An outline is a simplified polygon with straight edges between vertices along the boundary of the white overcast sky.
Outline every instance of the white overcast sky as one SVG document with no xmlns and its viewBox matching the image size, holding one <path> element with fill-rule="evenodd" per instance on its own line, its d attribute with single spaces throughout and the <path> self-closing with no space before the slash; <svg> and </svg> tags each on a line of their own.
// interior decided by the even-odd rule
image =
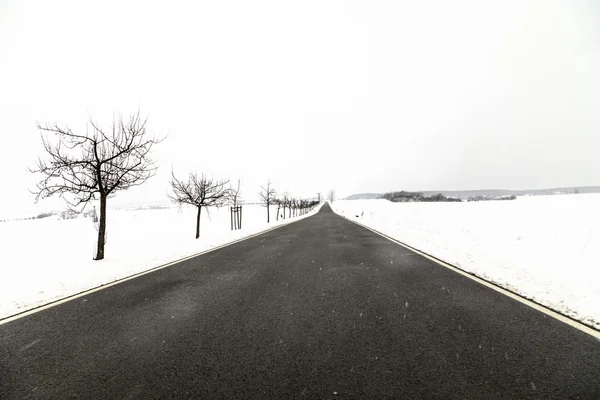
<svg viewBox="0 0 600 400">
<path fill-rule="evenodd" d="M 149 115 L 149 130 L 169 138 L 155 151 L 161 167 L 157 176 L 137 190 L 117 196 L 116 201 L 164 200 L 170 168 L 182 174 L 191 169 L 233 179 L 241 176 L 246 197 L 255 199 L 258 186 L 270 178 L 278 190 L 305 197 L 336 187 L 339 197 L 360 192 L 494 188 L 534 188 L 600 184 L 600 8 L 597 1 L 508 1 L 282 1 L 50 1 L 0 0 L 0 172 L 2 213 L 29 208 L 34 198 L 27 191 L 36 182 L 27 170 L 42 152 L 35 121 L 64 123 L 74 130 L 84 130 L 88 115 L 107 125 L 115 112 L 129 113 L 138 109 Z"/>
</svg>

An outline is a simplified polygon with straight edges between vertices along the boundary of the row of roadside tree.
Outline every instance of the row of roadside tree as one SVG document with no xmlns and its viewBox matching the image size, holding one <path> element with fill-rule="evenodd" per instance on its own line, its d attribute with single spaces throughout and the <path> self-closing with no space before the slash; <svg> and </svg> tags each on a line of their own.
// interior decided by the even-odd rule
<svg viewBox="0 0 600 400">
<path fill-rule="evenodd" d="M 107 200 L 118 192 L 140 185 L 155 175 L 158 165 L 150 152 L 165 139 L 149 135 L 147 131 L 147 118 L 142 118 L 139 111 L 126 118 L 120 116 L 114 120 L 111 127 L 104 129 L 91 118 L 86 132 L 75 132 L 68 127 L 55 124 L 38 124 L 47 158 L 39 158 L 31 172 L 42 175 L 33 192 L 36 201 L 56 195 L 64 198 L 71 209 L 82 211 L 89 202 L 98 200 L 100 204 L 95 260 L 102 260 L 104 256 L 106 233 Z M 217 180 L 205 174 L 190 172 L 184 179 L 171 172 L 169 199 L 176 204 L 186 204 L 196 208 L 196 238 L 200 238 L 200 217 L 203 209 L 230 205 L 236 206 L 241 203 L 240 179 L 235 187 L 230 185 L 228 180 Z M 271 206 L 277 206 L 277 219 L 281 218 L 279 212 L 283 208 L 282 219 L 288 217 L 305 214 L 317 205 L 318 201 L 293 198 L 287 192 L 278 197 L 269 180 L 266 187 L 261 187 L 260 196 L 261 203 L 267 208 L 267 222 L 270 222 L 269 210 Z"/>
<path fill-rule="evenodd" d="M 269 180 L 266 186 L 262 186 L 259 194 L 261 203 L 263 205 L 267 208 L 267 222 L 270 223 L 270 206 L 276 207 L 276 218 L 278 221 L 280 217 L 285 220 L 286 217 L 286 209 L 288 218 L 294 217 L 299 215 L 303 215 L 314 208 L 320 201 L 293 198 L 288 192 L 285 192 L 279 196 Z M 283 213 L 279 213 L 283 210 Z"/>
</svg>

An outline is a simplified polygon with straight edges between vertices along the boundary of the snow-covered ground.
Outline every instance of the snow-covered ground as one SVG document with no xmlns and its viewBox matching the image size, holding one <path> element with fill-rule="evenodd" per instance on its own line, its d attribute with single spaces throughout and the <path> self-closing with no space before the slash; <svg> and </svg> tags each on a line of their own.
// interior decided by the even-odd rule
<svg viewBox="0 0 600 400">
<path fill-rule="evenodd" d="M 275 221 L 275 209 L 271 206 L 271 224 L 266 223 L 266 208 L 259 205 L 243 205 L 242 230 L 230 231 L 229 209 L 225 208 L 211 210 L 210 218 L 204 209 L 201 219 L 201 239 L 195 240 L 195 208 L 173 208 L 153 210 L 108 210 L 106 257 L 104 261 L 92 261 L 97 232 L 91 219 L 82 217 L 70 220 L 61 220 L 57 217 L 0 223 L 0 242 L 2 246 L 0 253 L 0 319 L 152 268 L 268 229 L 312 215 L 318 211 L 318 207 L 304 216 Z"/>
<path fill-rule="evenodd" d="M 334 202 L 333 208 L 337 213 L 361 223 L 484 279 L 490 281 L 594 327 L 600 330 L 600 194 L 581 194 L 576 195 L 521 197 L 513 201 L 495 201 L 452 203 L 392 203 L 386 200 L 354 200 Z"/>
</svg>

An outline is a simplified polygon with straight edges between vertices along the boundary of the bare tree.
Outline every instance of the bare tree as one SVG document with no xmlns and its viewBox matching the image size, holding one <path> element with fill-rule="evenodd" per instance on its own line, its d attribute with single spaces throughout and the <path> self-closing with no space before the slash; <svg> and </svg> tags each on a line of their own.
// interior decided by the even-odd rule
<svg viewBox="0 0 600 400">
<path fill-rule="evenodd" d="M 282 200 L 278 198 L 276 198 L 273 200 L 273 204 L 277 206 L 276 215 L 276 219 L 277 221 L 279 220 L 281 205 L 282 207 Z"/>
<path fill-rule="evenodd" d="M 336 193 L 334 189 L 330 189 L 327 195 L 327 199 L 332 203 L 334 202 Z"/>
<path fill-rule="evenodd" d="M 259 194 L 261 203 L 263 205 L 267 208 L 267 222 L 270 223 L 270 216 L 269 209 L 270 205 L 275 203 L 276 194 L 275 190 L 271 187 L 271 183 L 272 182 L 268 181 L 266 188 L 261 186 L 261 190 Z"/>
<path fill-rule="evenodd" d="M 239 178 L 237 181 L 237 185 L 236 187 L 230 186 L 228 190 L 228 194 L 229 202 L 233 207 L 236 207 L 240 202 L 241 204 L 242 198 L 240 188 L 240 186 L 241 182 Z"/>
<path fill-rule="evenodd" d="M 35 168 L 30 169 L 31 172 L 44 174 L 45 178 L 38 183 L 35 191 L 36 201 L 55 195 L 63 197 L 70 207 L 75 208 L 83 204 L 82 209 L 91 201 L 100 198 L 100 217 L 98 229 L 97 250 L 95 260 L 103 260 L 104 254 L 106 231 L 106 221 L 107 199 L 117 192 L 143 183 L 155 174 L 157 167 L 156 162 L 149 156 L 154 145 L 160 143 L 163 139 L 148 138 L 146 128 L 147 118 L 142 119 L 139 111 L 125 120 L 121 115 L 107 132 L 90 118 L 91 132 L 87 128 L 85 133 L 76 133 L 67 127 L 61 127 L 56 124 L 36 124 L 42 133 L 42 142 L 49 157 L 46 161 L 39 158 Z M 53 134 L 57 140 L 50 140 L 47 133 Z"/>
<path fill-rule="evenodd" d="M 286 204 L 288 208 L 288 218 L 291 218 L 292 216 L 292 212 L 293 198 L 286 192 L 285 196 L 284 196 L 286 200 Z"/>
<path fill-rule="evenodd" d="M 187 181 L 177 179 L 172 171 L 170 184 L 172 192 L 167 195 L 173 202 L 180 205 L 185 204 L 193 206 L 197 208 L 196 226 L 196 239 L 200 238 L 200 220 L 202 208 L 207 208 L 207 212 L 210 207 L 219 207 L 226 204 L 229 196 L 229 189 L 225 188 L 229 181 L 216 181 L 208 177 L 204 174 L 199 175 L 195 172 L 190 172 Z"/>
<path fill-rule="evenodd" d="M 281 199 L 283 210 L 283 217 L 285 220 L 286 216 L 286 210 L 289 206 L 290 202 L 290 196 L 288 192 L 284 192 Z"/>
</svg>

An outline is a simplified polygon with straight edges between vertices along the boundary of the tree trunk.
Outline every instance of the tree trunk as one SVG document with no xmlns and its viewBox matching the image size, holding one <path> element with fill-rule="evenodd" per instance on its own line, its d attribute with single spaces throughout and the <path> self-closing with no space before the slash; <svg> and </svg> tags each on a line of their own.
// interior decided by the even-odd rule
<svg viewBox="0 0 600 400">
<path fill-rule="evenodd" d="M 267 211 L 267 222 L 270 223 L 270 215 L 269 210 L 269 206 L 268 202 L 266 207 Z"/>
<path fill-rule="evenodd" d="M 104 259 L 105 236 L 106 232 L 106 209 L 107 197 L 100 195 L 100 217 L 98 234 L 97 245 L 97 252 L 95 260 L 100 260 Z"/>
<path fill-rule="evenodd" d="M 293 208 L 289 207 L 289 212 L 288 217 L 291 218 L 291 215 L 292 209 Z"/>
<path fill-rule="evenodd" d="M 197 217 L 196 226 L 196 238 L 197 240 L 200 236 L 200 223 L 201 211 L 201 207 L 198 207 Z"/>
</svg>

